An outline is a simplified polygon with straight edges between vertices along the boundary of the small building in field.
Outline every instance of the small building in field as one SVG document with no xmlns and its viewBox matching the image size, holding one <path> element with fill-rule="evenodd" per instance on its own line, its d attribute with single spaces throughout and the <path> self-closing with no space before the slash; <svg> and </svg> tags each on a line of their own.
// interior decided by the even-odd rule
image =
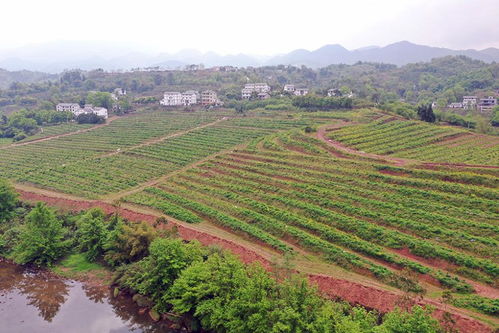
<svg viewBox="0 0 499 333">
<path fill-rule="evenodd" d="M 205 106 L 208 105 L 214 105 L 219 104 L 219 101 L 216 92 L 212 90 L 206 90 L 201 92 L 201 104 Z"/>
<path fill-rule="evenodd" d="M 285 84 L 283 90 L 284 92 L 293 93 L 295 92 L 295 85 L 291 84 Z"/>
<path fill-rule="evenodd" d="M 165 92 L 163 98 L 160 102 L 161 105 L 166 106 L 178 106 L 183 105 L 182 98 L 182 94 L 179 92 Z"/>
<path fill-rule="evenodd" d="M 64 112 L 62 111 L 70 112 L 74 113 L 79 111 L 81 108 L 79 104 L 77 103 L 60 103 L 56 105 L 56 111 L 57 111 Z"/>
</svg>

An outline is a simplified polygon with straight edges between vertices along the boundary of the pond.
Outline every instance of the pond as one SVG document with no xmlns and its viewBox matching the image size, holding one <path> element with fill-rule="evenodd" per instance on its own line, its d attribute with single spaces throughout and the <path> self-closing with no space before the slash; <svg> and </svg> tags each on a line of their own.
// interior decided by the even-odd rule
<svg viewBox="0 0 499 333">
<path fill-rule="evenodd" d="M 76 281 L 60 278 L 48 271 L 22 267 L 0 258 L 0 331 L 12 333 L 30 332 L 45 333 L 100 333 L 111 332 L 115 333 L 140 332 L 156 333 L 163 332 L 180 332 L 170 328 L 171 322 L 154 322 L 147 313 L 141 314 L 140 308 L 126 295 L 113 297 L 110 288 L 99 286 L 92 286 Z"/>
</svg>

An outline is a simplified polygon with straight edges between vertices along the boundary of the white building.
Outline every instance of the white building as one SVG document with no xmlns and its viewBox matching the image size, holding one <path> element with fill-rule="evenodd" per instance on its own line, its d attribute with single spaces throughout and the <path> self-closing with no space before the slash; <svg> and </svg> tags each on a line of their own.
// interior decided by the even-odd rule
<svg viewBox="0 0 499 333">
<path fill-rule="evenodd" d="M 264 83 L 251 83 L 245 85 L 241 92 L 241 95 L 243 99 L 250 99 L 253 93 L 257 93 L 258 94 L 263 93 L 267 93 L 268 94 L 271 90 L 270 86 L 268 84 Z"/>
<path fill-rule="evenodd" d="M 309 90 L 306 88 L 297 88 L 299 89 L 295 89 L 294 94 L 294 95 L 299 96 L 304 96 L 308 94 Z"/>
<path fill-rule="evenodd" d="M 294 93 L 295 91 L 295 86 L 292 84 L 288 84 L 284 85 L 283 91 L 285 92 Z"/>
<path fill-rule="evenodd" d="M 160 104 L 166 106 L 179 106 L 183 104 L 182 99 L 182 94 L 179 92 L 166 92 L 165 91 L 163 100 L 160 101 Z"/>
<path fill-rule="evenodd" d="M 183 92 L 181 95 L 181 99 L 182 105 L 188 106 L 197 104 L 198 96 L 198 92 L 191 90 L 189 91 Z"/>
<path fill-rule="evenodd" d="M 94 106 L 90 104 L 86 104 L 84 107 L 84 108 L 81 109 L 80 114 L 83 113 L 89 114 L 92 113 L 96 114 L 96 115 L 104 118 L 105 119 L 109 118 L 108 117 L 108 111 L 106 108 L 102 107 L 94 107 Z"/>
<path fill-rule="evenodd" d="M 60 111 L 61 112 L 66 111 L 74 113 L 79 111 L 81 108 L 79 104 L 75 103 L 58 103 L 56 107 L 56 111 Z"/>
<path fill-rule="evenodd" d="M 497 100 L 496 98 L 492 96 L 488 96 L 488 97 L 480 99 L 479 108 L 480 111 L 483 112 L 487 112 L 492 111 L 492 110 L 497 104 Z"/>
<path fill-rule="evenodd" d="M 219 101 L 216 92 L 212 90 L 206 90 L 201 92 L 201 104 L 204 105 L 214 105 L 219 104 Z"/>
<path fill-rule="evenodd" d="M 249 88 L 243 88 L 241 92 L 242 99 L 250 99 L 254 90 Z"/>
<path fill-rule="evenodd" d="M 108 111 L 106 108 L 100 107 L 95 107 L 90 104 L 86 104 L 82 109 L 77 103 L 61 103 L 56 106 L 56 110 L 59 111 L 68 111 L 73 113 L 75 117 L 76 117 L 82 114 L 86 114 L 93 113 L 105 119 L 109 118 L 108 117 Z"/>
<path fill-rule="evenodd" d="M 270 98 L 270 95 L 266 92 L 261 92 L 257 94 L 258 99 L 260 99 L 261 100 Z"/>
<path fill-rule="evenodd" d="M 476 107 L 478 98 L 476 97 L 478 96 L 463 96 L 463 101 L 462 103 L 464 108 L 467 109 L 473 109 Z"/>
</svg>

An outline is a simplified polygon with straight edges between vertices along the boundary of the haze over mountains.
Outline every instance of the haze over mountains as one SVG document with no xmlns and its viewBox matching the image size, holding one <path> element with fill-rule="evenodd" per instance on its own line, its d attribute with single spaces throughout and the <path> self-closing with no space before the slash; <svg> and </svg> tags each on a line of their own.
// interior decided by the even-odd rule
<svg viewBox="0 0 499 333">
<path fill-rule="evenodd" d="M 243 54 L 229 55 L 222 55 L 212 52 L 203 53 L 196 50 L 185 50 L 175 53 L 160 53 L 154 55 L 152 51 L 137 46 L 104 42 L 72 42 L 56 42 L 34 45 L 8 50 L 0 50 L 0 68 L 8 70 L 30 70 L 51 73 L 57 73 L 66 69 L 77 68 L 87 70 L 99 68 L 107 70 L 128 69 L 142 67 L 158 66 L 169 69 L 179 68 L 189 64 L 203 64 L 207 67 L 229 65 L 242 67 L 285 64 L 286 65 L 304 65 L 315 68 L 335 64 L 352 64 L 359 61 L 387 63 L 400 66 L 410 63 L 425 61 L 440 57 L 451 55 L 464 55 L 474 59 L 490 62 L 499 62 L 499 48 L 489 48 L 482 50 L 457 50 L 419 45 L 404 41 L 395 43 L 382 47 L 370 46 L 354 50 L 348 50 L 340 45 L 326 45 L 314 51 L 298 49 L 286 54 L 271 56 L 256 56 Z"/>
</svg>

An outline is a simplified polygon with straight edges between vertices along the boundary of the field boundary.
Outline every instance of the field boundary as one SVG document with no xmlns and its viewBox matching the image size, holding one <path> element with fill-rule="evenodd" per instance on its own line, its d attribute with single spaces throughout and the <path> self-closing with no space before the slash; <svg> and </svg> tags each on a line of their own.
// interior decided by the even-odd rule
<svg viewBox="0 0 499 333">
<path fill-rule="evenodd" d="M 331 125 L 324 125 L 319 128 L 316 135 L 317 139 L 334 148 L 342 152 L 363 157 L 379 160 L 382 160 L 400 166 L 415 165 L 430 166 L 444 166 L 458 168 L 480 168 L 499 169 L 499 166 L 491 165 L 458 163 L 434 162 L 388 156 L 364 152 L 348 146 L 338 141 L 327 138 L 326 135 L 327 131 L 338 129 L 347 126 L 355 125 L 357 123 L 341 121 L 341 122 Z"/>
<path fill-rule="evenodd" d="M 19 143 L 13 143 L 9 145 L 5 146 L 0 146 L 0 150 L 5 149 L 7 149 L 15 147 L 28 145 L 46 141 L 48 141 L 59 138 L 64 137 L 70 136 L 87 132 L 92 131 L 96 129 L 108 126 L 115 120 L 116 120 L 123 117 L 115 116 L 114 117 L 108 118 L 106 122 L 89 128 L 79 130 L 72 132 L 54 135 L 37 139 L 30 141 Z"/>
</svg>

